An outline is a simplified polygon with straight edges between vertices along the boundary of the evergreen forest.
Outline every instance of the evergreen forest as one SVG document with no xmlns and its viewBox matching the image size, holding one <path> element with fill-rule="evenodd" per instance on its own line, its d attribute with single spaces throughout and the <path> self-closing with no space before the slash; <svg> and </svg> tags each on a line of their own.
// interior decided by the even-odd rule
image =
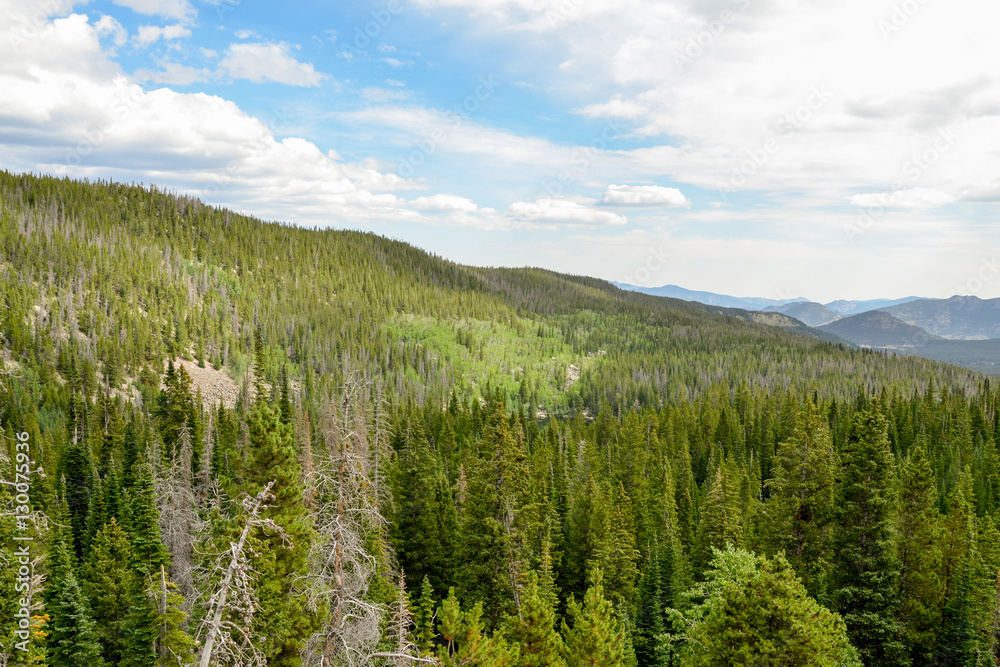
<svg viewBox="0 0 1000 667">
<path fill-rule="evenodd" d="M 375 234 L 265 222 L 154 187 L 0 172 L 0 667 L 336 666 L 437 665 L 443 667 L 1000 666 L 1000 390 L 994 377 L 924 359 L 854 348 L 683 301 L 620 290 L 605 281 L 543 270 L 470 267 Z"/>
</svg>

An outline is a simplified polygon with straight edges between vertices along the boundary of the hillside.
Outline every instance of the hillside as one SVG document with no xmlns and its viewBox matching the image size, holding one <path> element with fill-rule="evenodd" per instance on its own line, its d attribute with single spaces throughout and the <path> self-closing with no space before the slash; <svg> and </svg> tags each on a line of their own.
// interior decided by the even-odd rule
<svg viewBox="0 0 1000 667">
<path fill-rule="evenodd" d="M 925 299 L 884 308 L 882 309 L 903 321 L 922 328 L 934 335 L 952 339 L 971 340 L 994 339 L 1000 338 L 1000 298 L 984 300 L 974 296 L 954 296 L 948 299 Z"/>
<path fill-rule="evenodd" d="M 11 310 L 3 328 L 13 354 L 57 360 L 71 351 L 85 360 L 84 379 L 91 392 L 100 384 L 150 386 L 162 360 L 172 355 L 209 362 L 241 383 L 245 379 L 255 326 L 260 326 L 268 343 L 267 371 L 272 377 L 287 361 L 292 377 L 321 394 L 343 383 L 345 372 L 373 373 L 395 388 L 400 399 L 445 401 L 454 389 L 476 395 L 488 384 L 556 414 L 586 407 L 595 414 L 606 406 L 658 403 L 682 390 L 699 393 L 713 384 L 768 383 L 778 359 L 788 382 L 817 383 L 826 391 L 843 392 L 870 377 L 883 384 L 933 373 L 941 384 L 962 388 L 975 384 L 971 374 L 914 360 L 863 359 L 858 353 L 755 322 L 743 313 L 709 312 L 700 305 L 619 290 L 607 282 L 535 269 L 500 269 L 460 266 L 405 244 L 359 232 L 303 229 L 264 223 L 187 198 L 113 183 L 90 183 L 5 174 L 0 177 L 6 302 Z M 570 363 L 581 369 L 580 380 L 567 389 L 564 380 Z"/>
<path fill-rule="evenodd" d="M 534 636 L 575 649 L 573 665 L 653 667 L 685 663 L 690 647 L 705 637 L 690 603 L 720 576 L 740 579 L 717 595 L 746 591 L 749 610 L 781 610 L 805 635 L 836 649 L 833 664 L 848 664 L 865 642 L 820 604 L 831 598 L 838 614 L 861 584 L 873 596 L 897 595 L 907 610 L 924 603 L 933 618 L 974 618 L 985 639 L 970 643 L 949 626 L 907 634 L 902 649 L 944 664 L 963 646 L 986 647 L 996 613 L 995 573 L 1000 570 L 1000 460 L 1000 390 L 987 376 L 924 359 L 856 347 L 829 330 L 838 328 L 884 346 L 917 329 L 880 312 L 843 319 L 816 330 L 783 313 L 732 309 L 619 290 L 604 281 L 541 270 L 469 267 L 370 233 L 284 227 L 143 187 L 0 174 L 0 292 L 4 308 L 0 370 L 0 479 L 29 478 L 30 493 L 0 487 L 0 665 L 253 665 L 559 665 L 559 654 L 517 661 Z M 25 543 L 33 568 L 29 646 L 23 661 L 10 647 L 19 635 L 16 549 Z M 849 579 L 860 543 L 897 553 L 885 535 L 915 535 L 921 553 L 867 559 L 882 575 Z M 896 584 L 904 570 L 938 582 L 962 572 L 963 583 L 926 598 L 922 587 Z M 745 649 L 742 629 L 707 664 L 730 664 L 727 651 Z M 864 617 L 885 624 L 918 622 L 879 608 Z M 750 619 L 745 627 L 780 637 L 785 627 Z M 794 664 L 813 664 L 812 649 L 803 648 Z M 897 492 L 909 511 L 893 512 Z"/>
<path fill-rule="evenodd" d="M 901 321 L 884 311 L 874 310 L 841 319 L 818 328 L 822 330 L 842 337 L 858 345 L 869 347 L 889 348 L 919 345 L 933 338 L 927 332 L 920 328 Z"/>
<path fill-rule="evenodd" d="M 831 322 L 842 317 L 822 304 L 814 302 L 798 302 L 779 306 L 771 306 L 766 309 L 783 313 L 802 322 L 811 327 L 817 327 Z"/>
</svg>

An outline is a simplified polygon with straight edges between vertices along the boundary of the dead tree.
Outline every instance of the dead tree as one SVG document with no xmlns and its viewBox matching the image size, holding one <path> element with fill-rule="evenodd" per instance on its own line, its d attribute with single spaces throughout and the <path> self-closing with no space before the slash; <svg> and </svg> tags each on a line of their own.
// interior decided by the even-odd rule
<svg viewBox="0 0 1000 667">
<path fill-rule="evenodd" d="M 367 599 L 368 588 L 388 548 L 381 543 L 386 522 L 379 510 L 379 497 L 372 478 L 378 457 L 369 439 L 369 421 L 366 410 L 369 399 L 367 383 L 355 377 L 348 381 L 340 398 L 333 404 L 324 424 L 325 446 L 323 452 L 314 452 L 314 465 L 308 485 L 316 495 L 315 517 L 317 534 L 310 552 L 310 573 L 305 590 L 312 610 L 329 609 L 325 626 L 310 639 L 303 656 L 304 664 L 310 667 L 368 667 L 385 661 L 434 662 L 417 656 L 409 647 L 391 653 L 377 652 L 383 621 L 389 612 L 384 606 Z M 379 437 L 383 437 L 384 422 L 377 418 L 375 425 Z M 375 543 L 382 553 L 370 554 L 365 543 Z"/>
<path fill-rule="evenodd" d="M 258 649 L 252 631 L 254 615 L 259 608 L 253 588 L 254 573 L 249 564 L 248 553 L 248 539 L 256 529 L 262 528 L 282 534 L 281 528 L 271 520 L 259 518 L 267 500 L 274 499 L 270 492 L 273 481 L 253 498 L 244 498 L 242 506 L 246 515 L 245 524 L 237 542 L 231 542 L 226 553 L 228 560 L 217 563 L 217 568 L 223 570 L 221 579 L 209 600 L 207 612 L 201 629 L 205 637 L 198 663 L 199 667 L 208 667 L 212 665 L 230 665 L 241 667 L 265 667 L 266 663 L 264 657 Z"/>
<path fill-rule="evenodd" d="M 188 610 L 196 595 L 196 589 L 194 585 L 194 560 L 192 548 L 199 525 L 197 499 L 193 486 L 191 462 L 193 451 L 190 432 L 185 421 L 179 431 L 177 452 L 166 469 L 159 467 L 154 476 L 154 484 L 160 516 L 160 528 L 163 541 L 171 555 L 170 568 L 170 579 L 176 583 L 186 602 L 185 606 Z M 154 452 L 150 460 L 159 463 L 160 457 Z"/>
</svg>

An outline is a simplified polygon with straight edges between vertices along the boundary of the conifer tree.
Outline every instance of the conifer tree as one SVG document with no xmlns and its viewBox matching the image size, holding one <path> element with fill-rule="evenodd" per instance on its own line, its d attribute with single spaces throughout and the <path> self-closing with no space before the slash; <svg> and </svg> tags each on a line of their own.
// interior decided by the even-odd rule
<svg viewBox="0 0 1000 667">
<path fill-rule="evenodd" d="M 517 667 L 564 667 L 562 640 L 555 626 L 555 612 L 538 583 L 538 575 L 534 572 L 529 572 L 526 576 L 526 585 L 521 597 L 521 607 L 517 615 L 512 615 L 507 618 L 505 635 L 515 645 L 519 647 L 519 656 L 516 663 Z"/>
<path fill-rule="evenodd" d="M 771 496 L 764 506 L 764 525 L 765 541 L 772 552 L 782 551 L 811 594 L 818 594 L 824 578 L 827 563 L 830 523 L 833 518 L 836 466 L 837 461 L 828 427 L 824 424 L 815 403 L 808 402 L 797 415 L 792 436 L 779 444 L 773 461 L 772 478 L 766 483 Z"/>
<path fill-rule="evenodd" d="M 305 599 L 289 594 L 296 579 L 306 574 L 312 529 L 310 517 L 304 503 L 304 492 L 292 426 L 281 422 L 280 417 L 266 401 L 266 393 L 261 392 L 256 398 L 246 418 L 248 437 L 247 459 L 242 472 L 246 492 L 255 496 L 273 481 L 271 492 L 275 499 L 261 512 L 263 517 L 274 521 L 281 531 L 258 535 L 262 543 L 250 561 L 259 577 L 255 587 L 260 600 L 260 609 L 255 618 L 259 631 L 266 639 L 263 653 L 273 667 L 293 667 L 298 664 L 298 651 L 317 624 L 315 617 L 305 613 Z M 257 365 L 261 367 L 263 350 L 258 336 Z"/>
<path fill-rule="evenodd" d="M 128 567 L 131 557 L 129 539 L 113 517 L 97 533 L 91 545 L 87 560 L 82 569 L 82 587 L 90 602 L 91 614 L 96 626 L 103 656 L 108 663 L 116 665 L 123 661 L 125 647 L 124 624 L 129 608 L 130 597 L 137 589 L 136 573 Z"/>
<path fill-rule="evenodd" d="M 71 552 L 65 531 L 60 530 L 54 537 L 49 554 L 49 565 L 50 579 L 46 594 L 46 610 L 50 619 L 46 626 L 48 632 L 49 664 L 53 667 L 78 667 L 82 665 L 100 667 L 104 664 L 95 624 L 75 570 L 75 558 Z M 61 515 L 65 517 L 65 506 Z"/>
<path fill-rule="evenodd" d="M 918 445 L 911 449 L 901 471 L 898 552 L 900 564 L 900 619 L 911 654 L 913 664 L 923 664 L 933 654 L 940 628 L 943 588 L 938 574 L 941 564 L 940 523 L 936 507 L 937 495 L 935 476 L 922 446 Z"/>
<path fill-rule="evenodd" d="M 527 473 L 524 453 L 510 432 L 506 410 L 500 402 L 495 402 L 489 416 L 489 426 L 480 447 L 481 453 L 469 479 L 469 498 L 463 513 L 459 551 L 461 565 L 457 576 L 465 599 L 483 603 L 490 625 L 495 625 L 514 605 L 517 571 L 516 543 L 517 513 Z"/>
<path fill-rule="evenodd" d="M 623 667 L 628 664 L 626 653 L 625 631 L 615 614 L 612 604 L 603 595 L 603 573 L 597 568 L 591 574 L 588 588 L 582 605 L 571 597 L 568 604 L 568 615 L 573 623 L 569 625 L 563 620 L 562 631 L 565 643 L 565 659 L 567 667 Z"/>
<path fill-rule="evenodd" d="M 895 462 L 888 439 L 888 424 L 878 401 L 871 408 L 857 414 L 848 443 L 842 454 L 841 477 L 837 495 L 838 515 L 834 535 L 830 593 L 834 608 L 844 618 L 851 642 L 857 649 L 866 667 L 893 667 L 909 664 L 909 655 L 901 640 L 902 630 L 897 620 L 899 565 L 892 533 L 896 507 Z"/>
</svg>

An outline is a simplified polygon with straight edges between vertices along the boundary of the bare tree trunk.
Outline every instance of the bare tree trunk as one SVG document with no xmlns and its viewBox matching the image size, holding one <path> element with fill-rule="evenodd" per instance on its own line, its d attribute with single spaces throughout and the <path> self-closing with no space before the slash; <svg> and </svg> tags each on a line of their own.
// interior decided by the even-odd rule
<svg viewBox="0 0 1000 667">
<path fill-rule="evenodd" d="M 212 610 L 211 619 L 208 623 L 208 630 L 199 661 L 199 667 L 209 667 L 217 637 L 223 626 L 223 617 L 228 607 L 227 603 L 231 588 L 234 586 L 234 579 L 243 561 L 243 554 L 248 536 L 253 528 L 262 524 L 257 518 L 264 502 L 270 495 L 270 489 L 275 482 L 271 481 L 255 498 L 249 510 L 247 521 L 236 544 L 231 544 L 230 550 L 231 558 L 214 599 Z"/>
</svg>

